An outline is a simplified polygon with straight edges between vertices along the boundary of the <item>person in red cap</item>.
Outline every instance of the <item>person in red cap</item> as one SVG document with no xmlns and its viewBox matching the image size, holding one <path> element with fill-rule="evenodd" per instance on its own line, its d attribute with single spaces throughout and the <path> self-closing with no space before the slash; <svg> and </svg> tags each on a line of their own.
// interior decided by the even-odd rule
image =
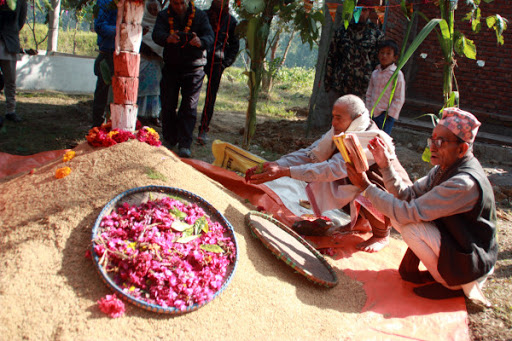
<svg viewBox="0 0 512 341">
<path fill-rule="evenodd" d="M 324 88 L 328 95 L 331 110 L 336 100 L 340 97 L 347 94 L 353 94 L 364 99 L 369 83 L 372 72 L 379 63 L 378 56 L 378 44 L 383 39 L 384 35 L 370 19 L 370 15 L 376 6 L 380 6 L 380 1 L 376 0 L 358 0 L 353 19 L 346 30 L 343 21 L 335 32 L 331 41 L 326 61 L 326 70 L 324 80 Z"/>
<path fill-rule="evenodd" d="M 399 269 L 399 273 L 404 280 L 423 285 L 413 289 L 417 295 L 432 299 L 441 299 L 464 295 L 489 306 L 488 301 L 482 293 L 482 288 L 487 278 L 493 271 L 497 259 L 498 249 L 496 237 L 496 211 L 493 190 L 479 162 L 472 153 L 472 148 L 480 123 L 471 113 L 455 108 L 448 108 L 443 111 L 442 118 L 435 127 L 428 143 L 431 153 L 431 162 L 435 167 L 424 177 L 415 182 L 412 186 L 404 186 L 390 164 L 382 143 L 378 138 L 370 141 L 369 147 L 383 175 L 387 192 L 381 190 L 369 182 L 365 174 L 357 174 L 352 166 L 347 165 L 348 175 L 353 184 L 360 188 L 376 209 L 391 219 L 392 224 L 401 234 L 408 247 Z M 420 260 L 428 271 L 419 271 L 418 267 Z"/>
</svg>

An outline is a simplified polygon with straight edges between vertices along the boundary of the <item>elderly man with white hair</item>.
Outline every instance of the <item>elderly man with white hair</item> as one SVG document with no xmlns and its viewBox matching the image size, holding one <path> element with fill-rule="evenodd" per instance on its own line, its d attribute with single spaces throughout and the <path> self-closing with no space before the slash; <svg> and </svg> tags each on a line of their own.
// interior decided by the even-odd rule
<svg viewBox="0 0 512 341">
<path fill-rule="evenodd" d="M 334 144 L 332 137 L 345 132 L 355 133 L 363 143 L 376 136 L 380 136 L 387 146 L 392 155 L 394 150 L 391 138 L 377 127 L 371 119 L 363 101 L 355 95 L 346 95 L 341 97 L 335 102 L 332 112 L 332 128 L 318 140 L 308 147 L 286 155 L 274 162 L 266 162 L 263 166 L 263 172 L 259 174 L 252 174 L 247 181 L 253 184 L 258 184 L 284 177 L 288 177 L 307 182 L 306 191 L 314 212 L 318 216 L 329 210 L 341 208 L 349 204 L 352 220 L 350 226 L 345 227 L 350 230 L 354 225 L 360 210 L 372 227 L 373 234 L 371 238 L 357 245 L 358 249 L 368 252 L 377 252 L 389 244 L 390 227 L 389 220 L 372 209 L 371 205 L 360 196 L 357 188 L 349 183 L 344 160 Z M 324 225 L 317 228 L 305 225 L 304 229 L 296 225 L 295 230 L 301 234 L 317 235 L 325 233 L 329 226 Z M 379 186 L 382 185 L 382 179 L 377 167 L 370 158 L 371 167 L 367 173 L 372 182 Z M 407 173 L 397 161 L 395 166 L 406 183 L 410 183 Z M 371 157 L 371 152 L 366 154 Z M 333 232 L 331 227 L 328 231 Z"/>
<path fill-rule="evenodd" d="M 406 252 L 398 271 L 404 280 L 424 285 L 413 289 L 417 295 L 431 299 L 441 299 L 465 295 L 469 298 L 489 304 L 481 290 L 488 276 L 492 273 L 497 259 L 498 249 L 496 237 L 496 211 L 493 190 L 479 162 L 472 153 L 472 148 L 480 123 L 471 113 L 455 108 L 446 108 L 428 141 L 431 153 L 431 163 L 435 166 L 428 174 L 411 185 L 403 184 L 390 163 L 382 140 L 378 138 L 371 141 L 369 147 L 384 177 L 384 182 L 388 192 L 382 191 L 371 183 L 365 174 L 358 174 L 352 166 L 347 167 L 349 177 L 376 209 L 390 218 L 393 225 L 402 235 L 409 248 Z M 428 272 L 418 271 L 418 265 L 421 260 Z"/>
</svg>

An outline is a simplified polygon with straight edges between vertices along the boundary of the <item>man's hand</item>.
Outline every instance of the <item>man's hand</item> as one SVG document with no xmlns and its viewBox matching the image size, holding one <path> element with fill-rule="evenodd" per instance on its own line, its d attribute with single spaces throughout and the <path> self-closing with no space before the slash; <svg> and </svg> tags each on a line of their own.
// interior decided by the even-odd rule
<svg viewBox="0 0 512 341">
<path fill-rule="evenodd" d="M 195 47 L 201 48 L 201 41 L 199 37 L 197 36 L 195 32 L 192 33 L 193 37 L 190 41 L 189 44 Z"/>
<path fill-rule="evenodd" d="M 353 185 L 359 188 L 363 191 L 371 184 L 367 177 L 366 173 L 357 173 L 354 166 L 350 163 L 346 163 L 347 173 L 348 177 Z"/>
<path fill-rule="evenodd" d="M 180 38 L 178 34 L 176 33 L 169 35 L 166 40 L 167 43 L 171 43 L 174 44 L 178 43 L 180 40 Z"/>
<path fill-rule="evenodd" d="M 384 142 L 381 138 L 377 136 L 370 141 L 368 145 L 369 149 L 373 155 L 376 163 L 381 169 L 388 168 L 390 165 L 389 154 Z"/>
<path fill-rule="evenodd" d="M 255 174 L 256 167 L 252 168 L 248 170 L 248 176 L 246 176 L 247 182 L 253 184 L 259 184 L 274 180 L 286 176 L 290 176 L 290 171 L 288 167 L 280 167 L 277 163 L 273 162 L 267 162 L 263 164 L 263 170 L 260 174 Z"/>
</svg>

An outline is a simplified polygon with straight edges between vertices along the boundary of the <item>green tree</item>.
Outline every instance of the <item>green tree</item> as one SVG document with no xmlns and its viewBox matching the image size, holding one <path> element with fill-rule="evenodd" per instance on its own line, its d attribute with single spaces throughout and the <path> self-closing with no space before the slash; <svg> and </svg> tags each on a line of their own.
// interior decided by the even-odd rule
<svg viewBox="0 0 512 341">
<path fill-rule="evenodd" d="M 246 51 L 250 59 L 249 68 L 246 72 L 250 94 L 249 102 L 247 111 L 243 142 L 243 147 L 246 148 L 250 145 L 251 140 L 256 128 L 256 106 L 261 87 L 262 76 L 264 68 L 265 58 L 268 52 L 268 41 L 270 32 L 270 28 L 274 17 L 278 17 L 285 22 L 293 22 L 299 32 L 303 42 L 308 42 L 312 47 L 319 34 L 319 29 L 318 24 L 322 22 L 323 16 L 320 11 L 316 10 L 307 13 L 302 0 L 237 0 L 234 7 L 237 13 L 242 20 L 238 28 L 239 33 L 245 40 Z"/>
</svg>

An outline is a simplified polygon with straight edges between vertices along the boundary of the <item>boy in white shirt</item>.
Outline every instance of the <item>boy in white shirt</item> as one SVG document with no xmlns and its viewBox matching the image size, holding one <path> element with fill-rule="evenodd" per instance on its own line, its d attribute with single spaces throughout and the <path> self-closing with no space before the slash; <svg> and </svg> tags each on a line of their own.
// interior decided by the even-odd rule
<svg viewBox="0 0 512 341">
<path fill-rule="evenodd" d="M 396 69 L 395 63 L 398 57 L 398 46 L 394 40 L 385 40 L 379 44 L 378 58 L 380 63 L 372 73 L 368 88 L 366 94 L 366 106 L 370 112 L 377 100 L 380 94 Z M 400 70 L 397 77 L 396 89 L 390 104 L 390 97 L 393 86 L 392 82 L 374 110 L 372 119 L 378 126 L 382 130 L 390 135 L 394 123 L 398 118 L 402 107 L 405 101 L 405 80 L 402 72 Z"/>
</svg>

